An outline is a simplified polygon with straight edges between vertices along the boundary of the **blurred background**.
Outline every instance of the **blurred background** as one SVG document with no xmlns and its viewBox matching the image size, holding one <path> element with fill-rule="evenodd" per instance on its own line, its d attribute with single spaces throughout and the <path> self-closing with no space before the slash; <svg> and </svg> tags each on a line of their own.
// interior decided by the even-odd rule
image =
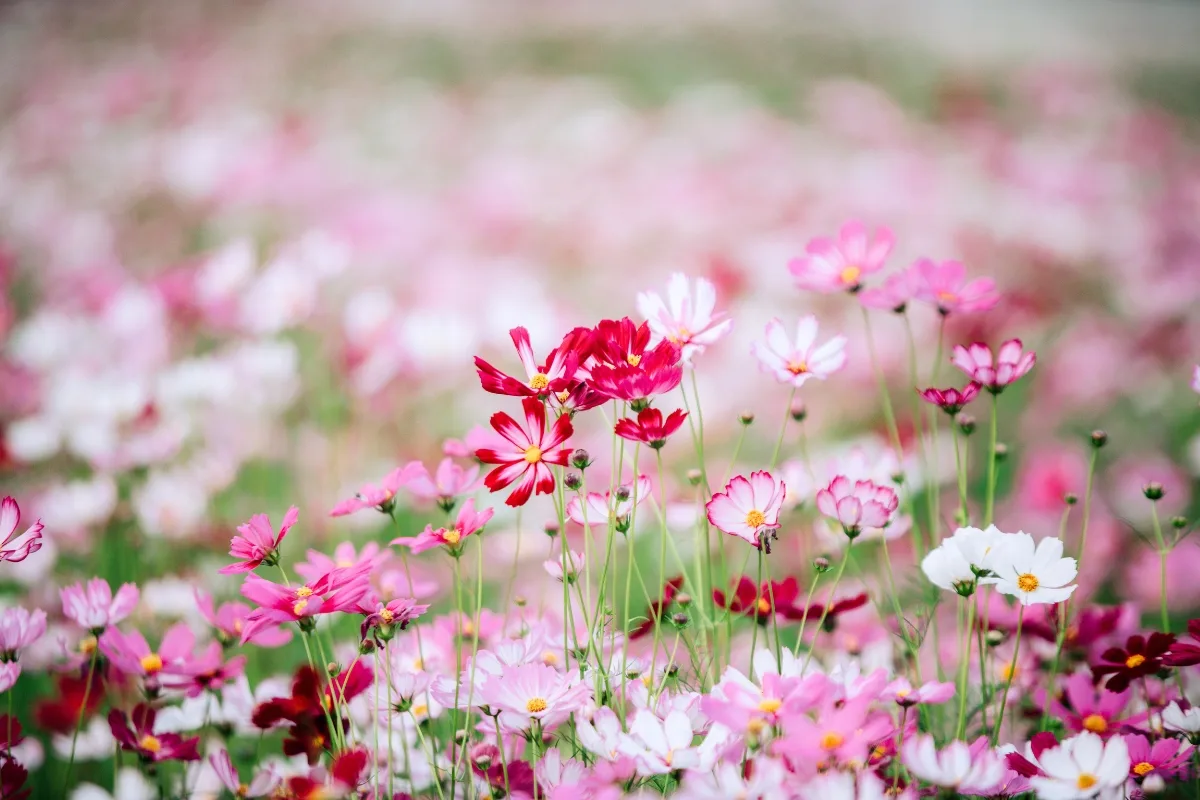
<svg viewBox="0 0 1200 800">
<path fill-rule="evenodd" d="M 765 420 L 739 454 L 748 468 L 765 464 L 788 394 L 746 358 L 767 319 L 817 312 L 825 332 L 850 336 L 850 368 L 834 380 L 804 389 L 807 434 L 819 460 L 883 431 L 857 303 L 795 290 L 785 265 L 811 239 L 855 218 L 896 231 L 895 270 L 920 257 L 963 260 L 972 276 L 994 276 L 1005 298 L 995 312 L 949 319 L 947 344 L 1021 336 L 1040 356 L 1033 378 L 1005 395 L 1004 520 L 1042 534 L 1056 530 L 1065 491 L 1083 492 L 1087 430 L 1109 430 L 1093 522 L 1093 587 L 1112 579 L 1154 601 L 1158 582 L 1136 578 L 1155 558 L 1140 542 L 1148 509 L 1139 489 L 1150 478 L 1168 485 L 1164 513 L 1187 513 L 1200 464 L 1195 396 L 1186 388 L 1200 345 L 1200 4 L 1177 2 L 580 3 L 170 2 L 166 3 L 8 2 L 0 12 L 0 373 L 0 489 L 46 523 L 47 548 L 10 573 L 37 602 L 52 608 L 58 584 L 95 574 L 141 582 L 163 613 L 192 603 L 188 579 L 232 597 L 237 582 L 216 580 L 232 527 L 254 513 L 301 505 L 301 541 L 328 547 L 348 536 L 381 539 L 377 517 L 330 522 L 328 508 L 399 462 L 440 459 L 444 443 L 516 404 L 481 391 L 470 361 L 478 353 L 507 371 L 518 368 L 506 331 L 524 324 L 542 354 L 570 327 L 636 313 L 636 292 L 662 289 L 672 271 L 713 279 L 735 332 L 703 356 L 697 370 L 715 474 L 725 473 L 743 409 Z M 874 318 L 876 344 L 895 396 L 911 398 L 902 323 L 886 314 Z M 1172 597 L 1182 610 L 1200 601 L 1191 539 L 1172 562 Z M 940 319 L 924 309 L 909 314 L 925 358 L 932 359 Z M 579 426 L 576 444 L 606 451 L 609 430 L 598 416 Z M 665 452 L 680 494 L 693 457 L 685 442 Z M 533 528 L 554 514 L 546 501 L 525 511 Z M 539 570 L 544 544 L 527 554 Z"/>
</svg>

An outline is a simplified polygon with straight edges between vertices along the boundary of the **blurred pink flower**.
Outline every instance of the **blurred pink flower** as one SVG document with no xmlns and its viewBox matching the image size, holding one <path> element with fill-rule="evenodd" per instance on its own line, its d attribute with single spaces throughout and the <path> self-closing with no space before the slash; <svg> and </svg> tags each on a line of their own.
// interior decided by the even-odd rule
<svg viewBox="0 0 1200 800">
<path fill-rule="evenodd" d="M 99 647 L 114 667 L 124 674 L 155 681 L 160 673 L 173 674 L 179 666 L 192 659 L 195 637 L 187 623 L 177 623 L 166 630 L 158 650 L 152 650 L 143 635 L 137 629 L 125 634 L 115 627 L 110 627 L 99 639 Z"/>
<path fill-rule="evenodd" d="M 238 602 L 225 602 L 215 609 L 212 596 L 196 588 L 195 595 L 197 608 L 203 618 L 214 630 L 218 639 L 225 643 L 236 643 L 240 641 L 248 616 L 252 610 L 248 605 Z M 282 646 L 292 639 L 292 631 L 281 628 L 263 630 L 247 641 L 260 647 L 273 648 Z"/>
<path fill-rule="evenodd" d="M 991 349 L 985 344 L 977 342 L 967 347 L 956 345 L 952 354 L 952 363 L 965 373 L 971 380 L 980 384 L 990 392 L 996 394 L 1028 373 L 1037 361 L 1034 351 L 1024 352 L 1021 339 L 1011 339 L 1002 344 L 994 360 Z"/>
<path fill-rule="evenodd" d="M 19 562 L 41 549 L 43 525 L 40 519 L 18 536 L 17 529 L 20 523 L 20 509 L 16 499 L 7 495 L 0 503 L 0 537 L 4 537 L 0 544 L 0 561 Z"/>
<path fill-rule="evenodd" d="M 804 316 L 799 321 L 795 339 L 791 340 L 787 335 L 780 320 L 772 319 L 766 325 L 766 342 L 752 342 L 751 350 L 758 360 L 762 371 L 771 373 L 781 382 L 799 388 L 811 378 L 824 380 L 845 366 L 846 360 L 845 346 L 846 338 L 840 334 L 817 346 L 818 321 L 814 316 Z"/>
<path fill-rule="evenodd" d="M 890 488 L 878 485 L 871 481 L 857 481 L 853 483 L 843 474 L 833 479 L 828 486 L 817 493 L 816 506 L 821 513 L 840 524 L 847 536 L 854 539 L 865 529 L 883 529 L 892 522 L 899 504 L 897 494 Z"/>
<path fill-rule="evenodd" d="M 666 301 L 656 292 L 640 292 L 637 297 L 638 310 L 647 320 L 653 336 L 652 344 L 664 339 L 680 346 L 682 360 L 689 364 L 694 355 L 701 354 L 710 346 L 730 332 L 734 322 L 726 312 L 715 312 L 716 290 L 712 282 L 704 278 L 695 278 L 693 290 L 686 275 L 674 272 L 669 279 Z"/>
<path fill-rule="evenodd" d="M 452 508 L 457 497 L 471 493 L 478 487 L 479 465 L 474 465 L 464 468 L 449 458 L 443 458 L 432 476 L 421 462 L 413 462 L 417 465 L 406 487 L 409 492 L 418 497 L 428 500 L 436 500 L 443 509 L 448 511 Z"/>
<path fill-rule="evenodd" d="M 131 583 L 123 584 L 114 597 L 108 582 L 100 578 L 93 578 L 84 586 L 78 583 L 60 590 L 64 616 L 97 635 L 108 627 L 126 618 L 137 605 L 140 595 L 137 586 Z"/>
<path fill-rule="evenodd" d="M 881 270 L 894 244 L 894 237 L 890 229 L 882 227 L 876 230 L 873 239 L 860 221 L 849 221 L 841 227 L 837 241 L 823 237 L 811 240 L 806 248 L 807 254 L 789 261 L 788 268 L 800 288 L 826 293 L 847 290 L 853 292 L 859 290 L 863 278 Z"/>
<path fill-rule="evenodd" d="M 413 461 L 388 473 L 378 485 L 370 483 L 364 484 L 354 496 L 338 503 L 330 512 L 330 516 L 344 516 L 368 508 L 373 508 L 384 513 L 390 512 L 394 504 L 396 494 L 401 488 L 410 484 L 425 468 L 419 461 Z"/>
<path fill-rule="evenodd" d="M 929 259 L 920 259 L 910 267 L 915 283 L 915 298 L 934 305 L 942 315 L 958 312 L 973 312 L 991 310 L 999 301 L 1000 297 L 996 290 L 994 281 L 988 277 L 967 281 L 964 267 L 959 261 L 946 261 L 939 264 Z"/>
<path fill-rule="evenodd" d="M 898 313 L 903 313 L 916 295 L 917 285 L 915 273 L 909 269 L 890 274 L 885 280 L 882 286 L 863 290 L 859 295 L 860 302 L 864 307 L 876 309 L 888 310 Z"/>
</svg>

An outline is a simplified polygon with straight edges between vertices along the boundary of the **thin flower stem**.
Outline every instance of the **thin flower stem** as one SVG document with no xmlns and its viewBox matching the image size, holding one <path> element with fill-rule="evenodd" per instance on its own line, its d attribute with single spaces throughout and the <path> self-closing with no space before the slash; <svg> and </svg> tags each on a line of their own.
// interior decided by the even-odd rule
<svg viewBox="0 0 1200 800">
<path fill-rule="evenodd" d="M 886 379 L 878 359 L 875 346 L 868 312 L 865 306 L 860 306 L 862 314 L 871 364 L 878 384 L 886 426 L 895 449 L 898 462 L 903 464 L 903 449 Z"/>
<path fill-rule="evenodd" d="M 748 674 L 752 682 L 755 678 L 754 671 L 754 657 L 758 634 L 758 630 L 761 626 L 758 621 L 756 614 L 752 631 L 752 637 L 749 656 L 749 667 Z M 763 554 L 761 546 L 758 551 L 757 562 L 756 595 L 756 604 L 761 595 L 761 591 L 763 568 Z"/>
<path fill-rule="evenodd" d="M 1165 543 L 1158 513 L 1156 500 L 1151 500 L 1152 522 L 1157 544 L 1160 563 L 1160 607 L 1162 631 L 1170 634 L 1170 622 L 1168 606 L 1167 583 L 1167 560 L 1170 552 Z"/>
<path fill-rule="evenodd" d="M 804 634 L 808 616 L 807 612 L 811 605 L 814 594 L 822 573 L 820 572 L 815 572 L 806 596 L 804 608 L 805 614 L 801 621 L 800 627 L 797 635 L 797 639 L 793 649 L 793 656 L 798 657 L 800 647 L 803 641 Z"/>
<path fill-rule="evenodd" d="M 660 448 L 655 448 L 658 477 L 660 488 L 660 503 L 661 517 L 658 579 L 655 590 L 661 592 L 665 582 L 666 545 L 668 537 L 666 517 L 665 484 L 662 452 Z M 651 677 L 655 674 L 657 663 L 662 627 L 662 620 L 665 609 L 659 601 L 661 596 L 654 600 L 657 605 L 654 622 L 654 636 L 652 652 Z"/>
<path fill-rule="evenodd" d="M 782 444 L 784 440 L 789 422 L 791 418 L 791 409 L 796 393 L 796 387 L 793 386 L 789 395 L 782 423 L 774 448 L 768 470 L 774 470 L 778 462 Z"/>
<path fill-rule="evenodd" d="M 975 622 L 976 604 L 973 597 L 962 598 L 967 606 L 964 637 L 966 644 L 965 651 L 961 656 L 961 665 L 959 679 L 959 699 L 958 720 L 956 728 L 956 739 L 962 739 L 965 732 L 969 665 L 972 642 L 972 634 Z"/>
<path fill-rule="evenodd" d="M 988 704 L 990 700 L 990 690 L 987 678 L 985 651 L 984 632 L 987 622 L 977 625 L 975 631 L 977 642 L 981 700 L 981 710 L 982 730 L 986 731 L 990 727 L 988 719 Z"/>
<path fill-rule="evenodd" d="M 854 538 L 850 538 L 847 547 L 829 592 L 827 600 L 823 605 L 822 613 L 819 619 L 815 633 L 813 643 L 809 650 L 801 672 L 802 674 L 806 673 L 816 648 L 816 643 L 823 629 L 830 608 L 835 601 L 836 592 L 850 558 Z"/>
<path fill-rule="evenodd" d="M 767 591 L 769 598 L 775 645 L 774 652 L 777 665 L 782 665 L 782 658 L 781 654 L 782 650 L 779 632 L 778 615 L 776 607 L 770 565 L 768 560 L 765 567 Z"/>
<path fill-rule="evenodd" d="M 511 797 L 511 792 L 506 757 L 503 739 L 498 720 L 499 714 L 497 713 L 493 718 L 497 740 L 497 746 L 500 755 L 505 791 L 505 797 Z"/>
<path fill-rule="evenodd" d="M 956 468 L 958 486 L 959 504 L 958 522 L 962 525 L 969 525 L 967 477 L 966 462 L 961 450 L 960 441 L 961 437 L 958 427 L 952 423 L 952 431 L 954 443 Z"/>
<path fill-rule="evenodd" d="M 1084 555 L 1086 551 L 1086 543 L 1089 526 L 1091 503 L 1093 491 L 1093 485 L 1099 453 L 1099 448 L 1093 448 L 1089 461 L 1083 506 L 1080 540 L 1080 544 L 1077 556 L 1077 570 L 1082 571 Z"/>
<path fill-rule="evenodd" d="M 78 736 L 87 707 L 99 654 L 99 648 L 98 643 L 93 650 L 88 669 L 82 702 L 72 738 L 72 744 L 65 776 L 65 780 L 61 796 L 65 797 L 70 786 L 70 780 L 76 753 Z"/>
<path fill-rule="evenodd" d="M 1018 619 L 1014 644 L 1014 650 L 1004 688 L 1001 697 L 1001 702 L 991 740 L 994 747 L 997 743 L 999 735 L 1003 722 L 1008 696 L 1016 670 L 1021 640 L 1025 605 L 1021 604 L 1019 608 Z"/>
<path fill-rule="evenodd" d="M 463 624 L 463 617 L 461 566 L 460 558 L 453 556 L 452 589 L 455 603 L 456 639 L 454 648 L 455 658 L 455 677 L 454 708 L 456 712 L 460 708 L 459 697 L 463 667 L 462 660 L 462 644 L 464 635 Z M 456 796 L 459 745 L 455 730 L 451 730 L 452 739 L 451 780 L 450 797 Z"/>
<path fill-rule="evenodd" d="M 996 480 L 998 421 L 998 394 L 992 393 L 992 411 L 990 424 L 989 451 L 987 455 L 987 477 L 984 522 L 985 527 L 994 524 L 994 506 L 996 487 Z"/>
</svg>

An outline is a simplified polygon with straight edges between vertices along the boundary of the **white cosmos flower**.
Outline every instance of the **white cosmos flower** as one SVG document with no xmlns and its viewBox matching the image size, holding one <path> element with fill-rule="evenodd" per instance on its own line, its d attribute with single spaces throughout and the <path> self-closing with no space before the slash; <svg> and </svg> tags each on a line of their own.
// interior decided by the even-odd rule
<svg viewBox="0 0 1200 800">
<path fill-rule="evenodd" d="M 941 588 L 967 596 L 971 594 L 978 583 L 995 583 L 995 569 L 1003 552 L 1005 543 L 1011 535 L 1002 532 L 993 525 L 985 529 L 966 527 L 958 528 L 953 535 L 943 540 L 940 545 L 929 553 L 922 562 L 922 570 L 933 583 Z"/>
<path fill-rule="evenodd" d="M 1054 748 L 1041 753 L 1039 763 L 1045 773 L 1045 777 L 1032 777 L 1031 783 L 1039 798 L 1046 800 L 1081 800 L 1117 790 L 1124 786 L 1131 765 L 1126 743 L 1121 736 L 1112 737 L 1107 743 L 1094 733 L 1085 731 Z"/>
<path fill-rule="evenodd" d="M 1057 538 L 1045 538 L 1035 546 L 1032 536 L 1020 532 L 1005 536 L 1000 552 L 995 555 L 993 562 L 996 589 L 1002 593 L 1015 596 L 1024 606 L 1065 601 L 1077 587 L 1072 583 L 1078 573 L 1075 559 L 1063 556 L 1063 542 Z"/>
<path fill-rule="evenodd" d="M 969 563 L 958 548 L 952 544 L 951 539 L 946 539 L 941 545 L 929 552 L 921 562 L 921 569 L 929 580 L 940 588 L 967 596 L 973 593 L 977 578 Z"/>
<path fill-rule="evenodd" d="M 939 752 L 932 736 L 926 735 L 910 739 L 905 743 L 902 756 L 905 766 L 918 778 L 940 787 L 960 789 L 967 793 L 984 793 L 1003 779 L 1007 768 L 993 750 L 985 749 L 973 756 L 969 745 L 963 741 L 953 741 Z"/>
<path fill-rule="evenodd" d="M 1180 707 L 1178 703 L 1174 701 L 1161 711 L 1162 722 L 1165 729 L 1186 734 L 1190 737 L 1200 733 L 1200 707 L 1190 707 L 1185 710 Z"/>
</svg>

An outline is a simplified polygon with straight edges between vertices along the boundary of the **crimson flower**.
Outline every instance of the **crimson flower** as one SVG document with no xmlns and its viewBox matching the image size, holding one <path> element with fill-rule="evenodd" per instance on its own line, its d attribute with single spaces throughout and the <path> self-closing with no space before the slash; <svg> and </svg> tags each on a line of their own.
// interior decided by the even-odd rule
<svg viewBox="0 0 1200 800">
<path fill-rule="evenodd" d="M 628 366 L 637 367 L 645 355 L 651 339 L 651 332 L 648 321 L 638 325 L 627 316 L 619 320 L 601 320 L 593 331 L 591 355 L 597 365 L 612 366 Z"/>
<path fill-rule="evenodd" d="M 1200 645 L 1196 644 L 1176 642 L 1163 660 L 1166 665 L 1175 667 L 1200 665 Z M 1200 619 L 1193 619 L 1188 622 L 1188 635 L 1196 642 L 1200 643 Z"/>
<path fill-rule="evenodd" d="M 869 599 L 866 592 L 836 600 L 829 606 L 827 612 L 823 603 L 814 603 L 805 610 L 801 616 L 819 620 L 823 613 L 825 617 L 823 627 L 828 631 L 832 631 L 836 626 L 838 617 L 842 614 L 858 609 L 866 605 Z"/>
<path fill-rule="evenodd" d="M 334 757 L 328 771 L 314 769 L 309 776 L 293 776 L 285 782 L 286 797 L 296 800 L 326 800 L 333 797 L 345 797 L 358 796 L 357 791 L 359 786 L 367 777 L 367 768 L 371 758 L 370 752 L 364 746 L 341 751 Z"/>
<path fill-rule="evenodd" d="M 23 788 L 28 780 L 29 771 L 12 756 L 0 754 L 0 798 L 7 800 L 26 800 L 30 797 L 32 790 Z"/>
<path fill-rule="evenodd" d="M 104 700 L 104 677 L 99 669 L 91 675 L 90 690 L 87 679 L 78 675 L 65 674 L 57 677 L 55 689 L 47 698 L 36 705 L 34 713 L 36 724 L 41 729 L 63 735 L 70 735 L 81 718 L 86 721 Z"/>
<path fill-rule="evenodd" d="M 560 446 L 574 433 L 569 415 L 564 414 L 558 417 L 547 432 L 546 406 L 534 398 L 525 398 L 522 403 L 526 418 L 526 427 L 522 428 L 508 413 L 498 412 L 491 417 L 491 425 L 514 448 L 503 452 L 493 449 L 479 449 L 475 456 L 483 463 L 503 465 L 487 474 L 485 485 L 493 492 L 500 491 L 522 477 L 521 482 L 505 501 L 507 505 L 515 507 L 524 505 L 533 494 L 550 494 L 555 488 L 555 479 L 549 465 L 567 466 L 571 450 Z"/>
<path fill-rule="evenodd" d="M 629 633 L 628 638 L 633 641 L 642 638 L 651 632 L 658 621 L 663 610 L 671 604 L 678 595 L 684 584 L 684 576 L 680 575 L 665 582 L 660 600 L 652 601 L 643 621 Z"/>
<path fill-rule="evenodd" d="M 615 434 L 627 440 L 644 443 L 655 449 L 663 447 L 670 436 L 677 431 L 687 417 L 687 413 L 679 409 L 669 414 L 665 419 L 660 411 L 654 408 L 646 408 L 638 412 L 637 421 L 627 418 L 619 420 L 614 427 Z"/>
<path fill-rule="evenodd" d="M 917 391 L 925 401 L 941 408 L 946 413 L 952 416 L 956 414 L 977 397 L 981 389 L 981 384 L 975 381 L 971 381 L 961 390 L 950 388 L 945 389 L 929 388 Z"/>
<path fill-rule="evenodd" d="M 953 350 L 951 361 L 973 381 L 979 383 L 992 394 L 999 394 L 1004 388 L 1018 380 L 1029 372 L 1036 363 L 1036 355 L 1033 351 L 1023 352 L 1022 340 L 1014 338 L 1003 343 L 994 358 L 991 349 L 985 344 L 977 342 L 965 347 L 958 345 Z"/>
<path fill-rule="evenodd" d="M 143 702 L 135 707 L 128 718 L 123 711 L 114 708 L 107 718 L 113 736 L 124 750 L 135 752 L 145 761 L 156 762 L 172 760 L 191 761 L 200 760 L 198 749 L 199 737 L 186 739 L 175 733 L 155 733 L 156 710 Z"/>
<path fill-rule="evenodd" d="M 608 397 L 630 402 L 636 411 L 646 407 L 652 397 L 675 389 L 681 382 L 683 369 L 681 359 L 682 352 L 678 344 L 665 339 L 649 350 L 637 350 L 636 338 L 628 351 L 624 349 L 624 340 L 618 337 L 617 344 L 601 345 L 596 348 L 609 360 L 603 360 L 590 368 L 592 388 Z"/>
<path fill-rule="evenodd" d="M 1106 689 L 1113 692 L 1125 691 L 1133 680 L 1153 675 L 1163 668 L 1165 664 L 1164 658 L 1171 650 L 1175 642 L 1175 635 L 1167 633 L 1154 632 L 1148 638 L 1141 635 L 1133 635 L 1129 637 L 1124 648 L 1115 647 L 1107 649 L 1101 656 L 1101 663 L 1092 666 L 1093 677 L 1098 681 L 1106 675 L 1110 676 L 1105 684 Z"/>
<path fill-rule="evenodd" d="M 589 356 L 592 333 L 588 328 L 576 328 L 567 333 L 558 347 L 550 351 L 544 363 L 539 364 L 533 354 L 528 331 L 523 327 L 517 327 L 509 330 L 527 378 L 521 381 L 502 372 L 480 357 L 474 358 L 482 386 L 487 392 L 510 396 L 544 398 L 551 393 L 557 393 L 568 389 L 579 366 Z"/>
<path fill-rule="evenodd" d="M 367 689 L 374 680 L 372 670 L 364 663 L 357 661 L 322 687 L 321 677 L 310 665 L 301 665 L 294 677 L 290 697 L 274 698 L 256 706 L 251 717 L 252 724 L 264 731 L 285 722 L 290 724 L 283 746 L 284 754 L 290 756 L 304 754 L 310 765 L 316 764 L 322 752 L 331 749 L 332 741 L 329 725 L 330 719 L 336 720 L 343 730 L 348 730 L 348 721 L 339 718 L 333 710 L 335 705 L 343 706 Z"/>
<path fill-rule="evenodd" d="M 714 588 L 712 593 L 714 603 L 719 607 L 751 618 L 763 625 L 767 624 L 776 612 L 790 620 L 797 620 L 805 617 L 803 607 L 797 607 L 797 602 L 802 600 L 798 583 L 794 577 L 790 577 L 781 582 L 764 582 L 759 587 L 749 576 L 742 576 L 733 585 L 734 589 L 732 597 L 727 597 L 723 591 Z"/>
</svg>

